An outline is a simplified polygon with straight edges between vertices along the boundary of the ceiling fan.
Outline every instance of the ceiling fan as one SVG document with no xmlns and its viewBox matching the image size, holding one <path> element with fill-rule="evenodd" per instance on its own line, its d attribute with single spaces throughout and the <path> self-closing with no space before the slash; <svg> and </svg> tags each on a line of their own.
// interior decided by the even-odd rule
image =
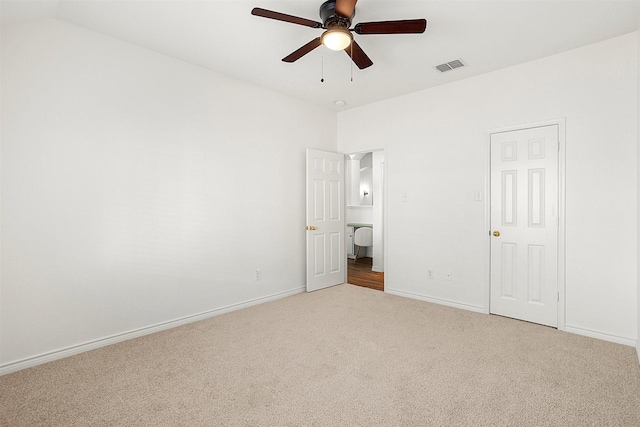
<svg viewBox="0 0 640 427">
<path fill-rule="evenodd" d="M 354 28 L 349 28 L 355 15 L 355 7 L 357 0 L 327 0 L 320 7 L 319 12 L 322 23 L 315 21 L 260 8 L 254 8 L 251 13 L 257 16 L 325 30 L 321 36 L 311 41 L 285 57 L 282 61 L 292 63 L 321 45 L 333 50 L 344 50 L 359 68 L 364 69 L 374 64 L 353 38 L 352 31 L 359 35 L 376 34 L 419 34 L 425 31 L 427 23 L 425 19 L 401 20 L 358 23 Z"/>
</svg>

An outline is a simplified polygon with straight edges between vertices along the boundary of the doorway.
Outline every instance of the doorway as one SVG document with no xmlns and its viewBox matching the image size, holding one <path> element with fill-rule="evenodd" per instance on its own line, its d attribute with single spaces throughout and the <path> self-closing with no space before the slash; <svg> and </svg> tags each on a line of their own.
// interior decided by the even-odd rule
<svg viewBox="0 0 640 427">
<path fill-rule="evenodd" d="M 385 154 L 383 150 L 350 153 L 345 156 L 345 182 L 346 220 L 347 224 L 346 233 L 345 251 L 347 267 L 347 283 L 379 290 L 384 290 L 384 226 L 385 176 L 384 172 Z M 355 235 L 358 229 L 363 227 L 371 227 L 372 241 L 370 246 L 356 246 Z"/>
<path fill-rule="evenodd" d="M 564 243 L 561 238 L 563 182 L 561 139 L 560 123 L 550 123 L 492 132 L 490 139 L 490 277 L 489 307 L 491 313 L 555 327 L 562 327 L 561 292 L 565 284 L 562 280 Z"/>
</svg>

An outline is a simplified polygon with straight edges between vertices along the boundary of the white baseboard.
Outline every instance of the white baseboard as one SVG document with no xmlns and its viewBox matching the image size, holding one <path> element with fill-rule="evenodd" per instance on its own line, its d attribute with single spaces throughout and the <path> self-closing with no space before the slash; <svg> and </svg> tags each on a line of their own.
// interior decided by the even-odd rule
<svg viewBox="0 0 640 427">
<path fill-rule="evenodd" d="M 487 313 L 484 307 L 475 306 L 444 299 L 429 297 L 424 295 L 407 292 L 391 288 L 392 289 L 385 288 L 385 292 L 391 294 L 395 295 L 409 298 L 416 299 L 428 302 L 452 307 L 466 310 L 481 313 Z"/>
<path fill-rule="evenodd" d="M 632 339 L 617 336 L 597 331 L 590 330 L 578 327 L 566 325 L 564 331 L 593 338 L 629 346 L 636 347 L 637 345 L 636 341 Z M 640 359 L 640 353 L 639 356 Z"/>
<path fill-rule="evenodd" d="M 273 294 L 258 298 L 237 303 L 168 321 L 145 327 L 98 339 L 46 353 L 15 361 L 0 365 L 0 376 L 84 352 L 131 339 L 202 320 L 219 315 L 297 294 L 304 292 L 307 288 L 302 287 Z"/>
<path fill-rule="evenodd" d="M 613 335 L 597 331 L 590 330 L 573 326 L 566 325 L 564 331 L 567 332 L 607 341 L 630 346 L 635 347 L 637 350 L 639 362 L 640 364 L 640 341 L 636 342 L 635 340 L 623 337 Z M 411 298 L 461 309 L 487 314 L 487 311 L 482 307 L 478 307 L 444 299 L 435 298 L 409 292 L 402 291 L 395 289 L 389 289 L 385 288 L 385 292 L 395 295 Z"/>
<path fill-rule="evenodd" d="M 383 266 L 373 265 L 372 267 L 372 271 L 375 272 L 384 272 L 384 270 Z"/>
</svg>

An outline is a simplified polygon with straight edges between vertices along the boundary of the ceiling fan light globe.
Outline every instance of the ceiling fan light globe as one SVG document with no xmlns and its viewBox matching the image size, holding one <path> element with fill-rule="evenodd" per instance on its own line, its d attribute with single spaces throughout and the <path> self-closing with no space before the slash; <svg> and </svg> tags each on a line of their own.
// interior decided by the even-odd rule
<svg viewBox="0 0 640 427">
<path fill-rule="evenodd" d="M 352 38 L 351 34 L 347 31 L 339 30 L 328 30 L 322 37 L 322 43 L 328 48 L 332 50 L 343 50 L 347 48 L 352 42 Z"/>
</svg>

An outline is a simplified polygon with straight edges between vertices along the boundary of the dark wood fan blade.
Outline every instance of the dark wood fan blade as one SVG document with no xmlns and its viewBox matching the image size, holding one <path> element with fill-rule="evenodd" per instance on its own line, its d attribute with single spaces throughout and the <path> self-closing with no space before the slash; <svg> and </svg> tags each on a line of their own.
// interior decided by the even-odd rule
<svg viewBox="0 0 640 427">
<path fill-rule="evenodd" d="M 282 59 L 282 61 L 292 63 L 299 59 L 322 44 L 320 36 L 306 44 L 289 55 Z"/>
<path fill-rule="evenodd" d="M 354 27 L 354 31 L 358 34 L 405 34 L 422 33 L 426 30 L 427 21 L 424 19 L 416 19 L 414 20 L 382 21 L 378 22 L 373 22 L 359 23 Z"/>
<path fill-rule="evenodd" d="M 335 7 L 335 15 L 345 18 L 351 18 L 354 13 L 357 0 L 337 0 Z"/>
<path fill-rule="evenodd" d="M 252 16 L 253 15 L 276 20 L 297 24 L 314 28 L 322 28 L 322 24 L 320 22 L 285 14 L 260 8 L 254 8 L 251 12 Z"/>
<path fill-rule="evenodd" d="M 350 46 L 343 50 L 352 58 L 352 60 L 360 69 L 364 69 L 374 64 L 371 60 L 357 43 L 353 40 Z"/>
</svg>

